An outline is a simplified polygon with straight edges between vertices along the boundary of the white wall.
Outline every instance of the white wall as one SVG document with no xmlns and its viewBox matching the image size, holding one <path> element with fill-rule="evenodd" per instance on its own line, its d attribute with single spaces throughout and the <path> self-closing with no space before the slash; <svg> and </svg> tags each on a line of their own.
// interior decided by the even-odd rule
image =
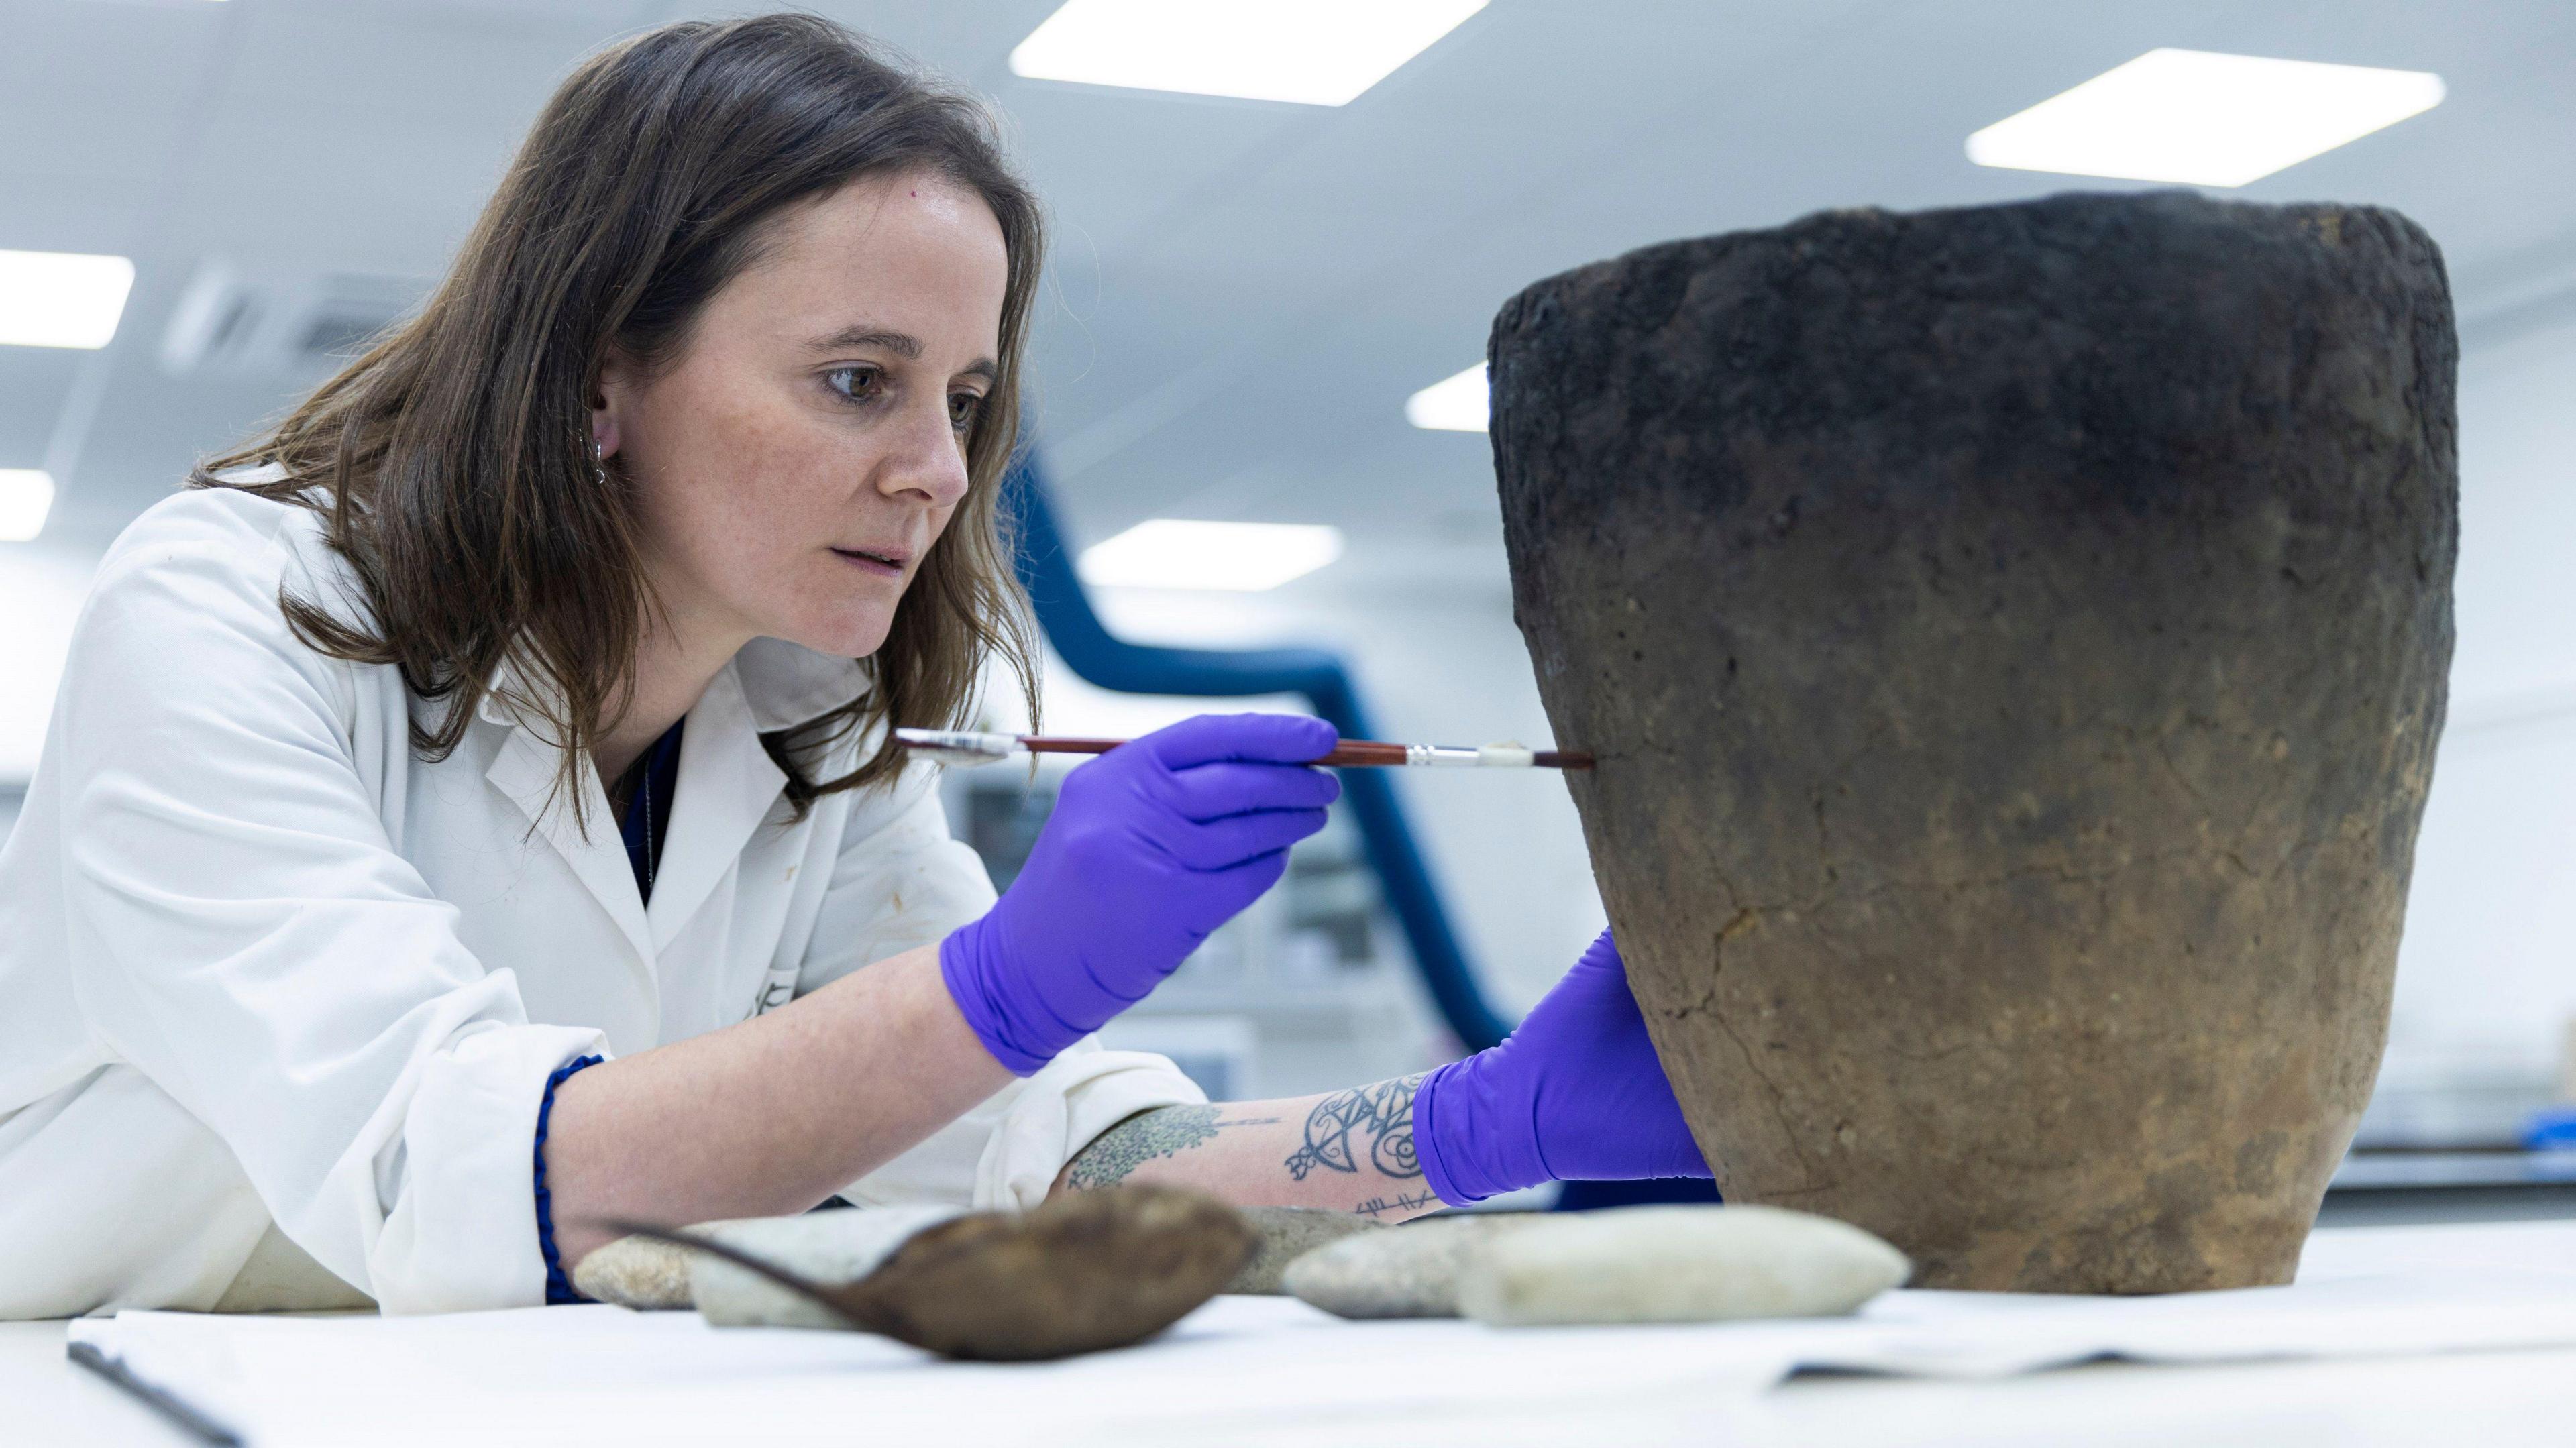
<svg viewBox="0 0 2576 1448">
<path fill-rule="evenodd" d="M 34 771 L 74 622 L 94 567 L 94 560 L 32 545 L 0 544 L 0 789 L 24 784 Z"/>
<path fill-rule="evenodd" d="M 2395 1087 L 2510 1079 L 2536 1083 L 2550 1073 L 2567 1018 L 2576 1015 L 2576 322 L 2475 351 L 2464 360 L 2461 379 L 2462 535 L 2457 595 L 2459 635 L 2452 680 L 2451 710 L 2418 851 L 2386 1078 Z"/>
</svg>

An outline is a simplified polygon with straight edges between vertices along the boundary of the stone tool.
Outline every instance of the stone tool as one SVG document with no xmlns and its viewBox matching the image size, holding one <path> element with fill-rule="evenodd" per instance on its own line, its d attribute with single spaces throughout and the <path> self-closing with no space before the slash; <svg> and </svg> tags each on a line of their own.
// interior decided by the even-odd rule
<svg viewBox="0 0 2576 1448">
<path fill-rule="evenodd" d="M 1238 1212 L 1202 1194 L 1160 1186 L 1134 1184 L 1054 1198 L 1027 1212 L 971 1211 L 902 1234 L 890 1251 L 854 1281 L 823 1281 L 721 1240 L 630 1221 L 602 1221 L 615 1231 L 719 1258 L 822 1307 L 831 1319 L 952 1358 L 989 1361 L 1038 1361 L 1127 1346 L 1151 1336 L 1213 1297 L 1253 1256 L 1259 1239 Z M 693 1274 L 693 1295 L 702 1313 L 716 1317 L 707 1280 Z"/>
</svg>

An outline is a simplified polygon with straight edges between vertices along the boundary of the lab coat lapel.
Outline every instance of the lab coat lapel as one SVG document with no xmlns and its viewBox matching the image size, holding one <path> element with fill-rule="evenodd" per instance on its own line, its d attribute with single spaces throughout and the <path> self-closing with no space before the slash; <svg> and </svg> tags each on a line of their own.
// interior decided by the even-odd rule
<svg viewBox="0 0 2576 1448">
<path fill-rule="evenodd" d="M 515 722 L 486 773 L 487 780 L 512 799 L 563 859 L 624 936 L 649 988 L 655 952 L 643 905 L 612 809 L 593 769 L 579 772 L 590 827 L 586 839 L 574 821 L 570 800 L 556 792 L 556 772 L 561 754 L 521 722 Z"/>
<path fill-rule="evenodd" d="M 667 947 L 738 862 L 747 841 L 780 800 L 787 778 L 761 745 L 758 726 L 734 662 L 718 673 L 687 717 L 669 825 L 647 915 L 654 950 Z"/>
</svg>

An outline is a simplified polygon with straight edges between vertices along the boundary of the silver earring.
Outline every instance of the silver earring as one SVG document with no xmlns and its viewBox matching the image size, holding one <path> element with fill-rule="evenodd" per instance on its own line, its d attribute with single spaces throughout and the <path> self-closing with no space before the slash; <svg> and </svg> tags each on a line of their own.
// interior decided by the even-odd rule
<svg viewBox="0 0 2576 1448">
<path fill-rule="evenodd" d="M 594 476 L 596 484 L 604 486 L 607 481 L 604 466 L 604 444 L 594 438 Z"/>
</svg>

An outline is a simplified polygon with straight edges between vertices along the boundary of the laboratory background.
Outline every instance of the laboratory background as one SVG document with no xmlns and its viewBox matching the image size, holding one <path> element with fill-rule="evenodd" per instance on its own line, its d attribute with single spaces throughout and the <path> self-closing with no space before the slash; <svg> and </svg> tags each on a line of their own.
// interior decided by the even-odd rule
<svg viewBox="0 0 2576 1448">
<path fill-rule="evenodd" d="M 1317 707 L 1290 679 L 1331 678 L 1379 739 L 1464 745 L 1553 742 L 1512 606 L 1480 361 L 1495 308 L 1532 280 L 1643 245 L 1861 206 L 1909 209 L 2180 185 L 2229 199 L 2366 203 L 2400 209 L 2441 244 L 2459 318 L 2460 541 L 2449 705 L 2412 880 L 2387 1054 L 2372 1107 L 2326 1211 L 2329 1223 L 2576 1213 L 2576 1175 L 2536 1170 L 2526 1133 L 2576 1093 L 2576 8 L 2559 0 L 2138 0 L 1496 0 L 1381 7 L 1318 0 L 1303 44 L 1215 62 L 1132 35 L 1080 32 L 1059 0 L 884 0 L 810 5 L 993 99 L 1054 228 L 1031 357 L 1025 485 L 1044 500 L 1047 733 L 1129 737 L 1205 709 Z M 0 836 L 35 769 L 83 592 L 108 543 L 190 471 L 286 408 L 426 294 L 550 90 L 584 53 L 644 27 L 727 11 L 658 0 L 0 0 Z M 1223 930 L 1106 1038 L 1168 1055 L 1218 1099 L 1314 1092 L 1446 1062 L 1527 1010 L 1605 924 L 1574 806 L 1556 773 L 1402 770 L 1295 852 L 1284 884 Z M 1044 820 L 1062 768 L 1011 763 L 948 774 L 949 818 L 1006 887 Z M 2165 154 L 2142 156 L 2120 119 L 2171 82 L 2232 118 Z M 2007 124 L 2101 79 L 2071 130 Z M 1030 723 L 1008 686 L 989 690 L 983 724 L 1017 732 Z"/>
</svg>

